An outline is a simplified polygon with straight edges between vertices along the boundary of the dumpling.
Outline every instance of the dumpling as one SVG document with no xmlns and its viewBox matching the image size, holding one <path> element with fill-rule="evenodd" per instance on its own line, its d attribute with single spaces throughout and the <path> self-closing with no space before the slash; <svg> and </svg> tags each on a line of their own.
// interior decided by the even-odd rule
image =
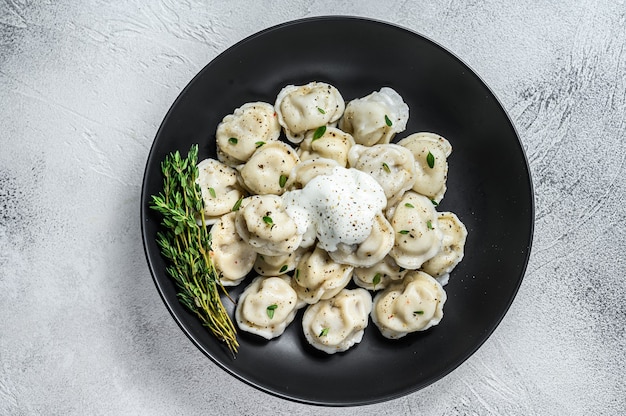
<svg viewBox="0 0 626 416">
<path fill-rule="evenodd" d="M 371 316 L 374 323 L 379 329 L 382 335 L 391 339 L 397 339 L 405 336 L 409 333 L 425 330 L 439 323 L 443 317 L 443 307 L 447 298 L 446 293 L 440 283 L 427 273 L 419 271 L 411 271 L 400 281 L 392 283 L 384 290 L 375 295 Z"/>
<path fill-rule="evenodd" d="M 334 296 L 350 282 L 351 275 L 353 270 L 352 266 L 337 263 L 330 258 L 327 252 L 319 248 L 315 248 L 312 252 L 308 252 L 303 255 L 294 272 L 292 282 L 292 286 L 298 294 L 298 298 L 307 303 L 312 304 L 324 299 L 328 299 Z"/>
<path fill-rule="evenodd" d="M 348 153 L 350 149 L 355 143 L 351 135 L 333 127 L 327 127 L 323 135 L 319 138 L 315 135 L 315 131 L 309 131 L 306 135 L 304 141 L 299 145 L 298 154 L 302 161 L 319 158 L 334 159 L 341 167 L 346 167 L 348 163 Z"/>
<path fill-rule="evenodd" d="M 256 277 L 245 289 L 238 300 L 235 312 L 235 319 L 240 329 L 260 336 L 267 339 L 275 338 L 282 334 L 295 317 L 299 307 L 304 305 L 298 303 L 297 295 L 290 285 L 290 279 L 287 275 L 278 277 Z"/>
<path fill-rule="evenodd" d="M 250 193 L 259 195 L 268 194 L 280 195 L 285 192 L 287 180 L 291 171 L 300 161 L 295 150 L 287 144 L 279 141 L 275 141 L 264 145 L 257 149 L 246 163 L 238 168 L 240 172 L 242 184 Z"/>
<path fill-rule="evenodd" d="M 415 133 L 399 141 L 398 145 L 402 146 L 408 149 L 413 153 L 416 163 L 416 179 L 412 189 L 417 192 L 430 198 L 437 202 L 442 200 L 447 187 L 446 185 L 448 169 L 447 157 L 452 153 L 452 147 L 448 141 L 443 137 L 433 133 L 422 132 L 420 133 Z"/>
<path fill-rule="evenodd" d="M 368 320 L 372 305 L 371 295 L 366 290 L 358 288 L 353 290 L 343 289 L 333 298 L 308 306 L 304 313 L 302 321 L 303 330 L 306 340 L 315 348 L 329 354 L 345 351 L 362 340 L 364 331 L 368 324 Z"/>
<path fill-rule="evenodd" d="M 226 165 L 216 160 L 208 158 L 198 163 L 198 176 L 196 182 L 200 187 L 201 192 L 204 205 L 204 213 L 207 224 L 213 224 L 224 214 L 230 212 L 240 198 L 244 197 L 245 193 L 244 189 L 239 185 L 238 180 L 237 171 L 233 168 Z"/>
<path fill-rule="evenodd" d="M 395 233 L 395 243 L 389 254 L 395 260 L 398 265 L 407 269 L 418 269 L 427 260 L 433 257 L 440 250 L 442 242 L 442 234 L 437 221 L 437 213 L 430 199 L 412 191 L 407 191 L 395 207 L 390 221 Z"/>
<path fill-rule="evenodd" d="M 274 195 L 254 195 L 249 198 L 246 204 L 237 211 L 235 221 L 235 228 L 238 234 L 259 254 L 273 256 L 289 254 L 298 248 L 302 239 L 302 234 L 298 232 L 297 225 L 286 212 L 281 197 Z"/>
<path fill-rule="evenodd" d="M 350 166 L 366 173 L 373 177 L 382 187 L 388 200 L 388 206 L 394 205 L 397 201 L 405 192 L 413 187 L 416 177 L 415 160 L 411 151 L 401 146 L 394 144 L 382 144 L 369 147 L 358 145 L 352 146 L 348 158 Z"/>
<path fill-rule="evenodd" d="M 236 212 L 231 212 L 224 215 L 212 226 L 210 231 L 211 237 L 212 259 L 216 268 L 220 273 L 220 280 L 223 286 L 234 286 L 239 284 L 247 275 L 252 269 L 258 254 L 239 236 L 235 230 L 235 222 Z"/>
<path fill-rule="evenodd" d="M 467 235 L 467 229 L 455 214 L 451 212 L 442 212 L 437 216 L 438 227 L 442 232 L 443 236 L 441 250 L 433 257 L 422 264 L 421 269 L 432 276 L 436 278 L 445 286 L 449 274 L 460 262 L 464 255 L 464 247 Z"/>
<path fill-rule="evenodd" d="M 310 181 L 317 176 L 322 175 L 327 175 L 332 174 L 334 168 L 340 165 L 335 160 L 324 158 L 318 158 L 316 159 L 309 159 L 297 164 L 292 170 L 287 181 L 286 187 L 288 190 L 301 189 Z"/>
<path fill-rule="evenodd" d="M 253 268 L 259 275 L 266 276 L 276 276 L 293 271 L 296 267 L 298 262 L 307 249 L 300 247 L 296 251 L 286 254 L 277 256 L 259 255 L 256 258 Z"/>
<path fill-rule="evenodd" d="M 391 256 L 386 256 L 383 260 L 370 267 L 358 267 L 353 270 L 353 280 L 355 284 L 365 289 L 374 291 L 386 288 L 392 281 L 401 280 L 408 271 L 405 269 L 397 265 Z"/>
<path fill-rule="evenodd" d="M 217 128 L 216 135 L 216 142 L 218 159 L 228 165 L 233 166 L 245 163 L 258 147 L 266 143 L 277 140 L 280 134 L 281 128 L 273 106 L 264 102 L 254 102 L 245 104 L 235 110 L 233 114 L 225 116 Z"/>
<path fill-rule="evenodd" d="M 337 244 L 337 250 L 329 252 L 329 256 L 338 263 L 347 264 L 357 267 L 369 267 L 381 261 L 389 252 L 394 244 L 394 232 L 389 222 L 381 212 L 374 217 L 371 231 L 368 237 L 362 242 L 358 244 L 350 244 L 341 243 Z"/>
<path fill-rule="evenodd" d="M 288 139 L 293 143 L 299 143 L 304 139 L 305 133 L 323 126 L 327 126 L 337 122 L 345 110 L 345 103 L 340 93 L 334 86 L 321 82 L 312 82 L 303 86 L 288 85 L 279 92 L 274 106 L 280 124 L 283 128 Z"/>
<path fill-rule="evenodd" d="M 380 91 L 371 93 L 367 96 L 350 101 L 346 106 L 344 114 L 339 123 L 338 128 L 352 135 L 356 143 L 367 146 L 389 143 L 395 134 L 405 130 L 409 115 L 409 108 L 400 95 L 390 87 L 383 87 Z"/>
</svg>

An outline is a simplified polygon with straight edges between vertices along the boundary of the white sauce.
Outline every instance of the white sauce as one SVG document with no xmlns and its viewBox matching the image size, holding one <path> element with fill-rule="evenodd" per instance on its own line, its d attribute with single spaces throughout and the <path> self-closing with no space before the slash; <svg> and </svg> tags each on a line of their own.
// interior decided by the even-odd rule
<svg viewBox="0 0 626 416">
<path fill-rule="evenodd" d="M 298 231 L 304 233 L 310 226 L 315 228 L 320 248 L 329 251 L 335 251 L 339 242 L 350 245 L 362 243 L 370 234 L 375 215 L 385 208 L 387 201 L 382 187 L 369 175 L 355 169 L 348 169 L 341 167 L 335 167 L 330 175 L 320 175 L 312 179 L 303 189 L 287 192 L 283 196 L 287 214 L 294 220 L 298 227 Z"/>
</svg>

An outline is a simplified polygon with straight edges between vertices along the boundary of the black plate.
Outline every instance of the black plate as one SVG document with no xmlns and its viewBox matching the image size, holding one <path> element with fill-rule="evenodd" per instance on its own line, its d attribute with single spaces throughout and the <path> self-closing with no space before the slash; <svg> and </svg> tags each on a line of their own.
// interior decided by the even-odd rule
<svg viewBox="0 0 626 416">
<path fill-rule="evenodd" d="M 532 185 L 526 158 L 512 123 L 494 95 L 475 73 L 456 57 L 432 41 L 408 30 L 378 21 L 346 17 L 320 17 L 286 23 L 255 34 L 231 47 L 208 64 L 185 88 L 169 111 L 158 132 L 147 161 L 141 199 L 142 232 L 146 255 L 156 286 L 173 317 L 195 345 L 224 370 L 255 387 L 280 397 L 313 404 L 334 405 L 359 405 L 391 399 L 416 391 L 443 377 L 472 355 L 494 330 L 506 313 L 520 286 L 530 252 L 533 230 L 534 208 Z M 371 322 L 361 344 L 346 352 L 329 356 L 315 351 L 305 343 L 298 317 L 281 337 L 270 342 L 262 342 L 244 333 L 240 335 L 240 351 L 235 360 L 177 301 L 175 286 L 165 272 L 164 263 L 154 239 L 161 219 L 148 208 L 150 195 L 158 193 L 163 185 L 159 165 L 167 153 L 177 150 L 186 152 L 193 143 L 200 144 L 200 158 L 215 156 L 214 133 L 221 119 L 246 102 L 265 101 L 273 104 L 277 93 L 287 84 L 303 84 L 313 80 L 327 82 L 337 87 L 346 100 L 363 96 L 383 86 L 391 86 L 402 95 L 411 109 L 407 130 L 397 140 L 417 131 L 434 131 L 447 138 L 454 147 L 449 162 L 448 192 L 438 210 L 455 212 L 468 228 L 465 259 L 453 272 L 447 288 L 448 298 L 441 324 L 423 333 L 408 336 L 398 341 L 385 340 Z M 243 285 L 230 291 L 236 300 L 243 289 Z"/>
</svg>

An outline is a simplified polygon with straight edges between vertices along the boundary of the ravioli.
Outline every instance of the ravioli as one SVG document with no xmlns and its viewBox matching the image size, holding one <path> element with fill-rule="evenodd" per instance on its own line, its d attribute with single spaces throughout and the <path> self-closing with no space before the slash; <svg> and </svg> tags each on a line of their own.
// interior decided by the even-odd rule
<svg viewBox="0 0 626 416">
<path fill-rule="evenodd" d="M 371 295 L 366 290 L 358 288 L 352 290 L 344 289 L 332 298 L 308 306 L 303 316 L 302 322 L 303 332 L 308 343 L 317 349 L 330 354 L 346 351 L 362 340 L 364 331 L 368 324 L 368 319 L 372 306 Z"/>
<path fill-rule="evenodd" d="M 390 87 L 383 87 L 380 91 L 374 92 L 364 97 L 352 100 L 346 106 L 344 114 L 339 123 L 338 128 L 352 135 L 356 143 L 367 146 L 389 143 L 396 134 L 405 130 L 409 115 L 409 108 L 398 93 Z"/>
<path fill-rule="evenodd" d="M 320 158 L 335 160 L 339 166 L 346 167 L 348 164 L 348 156 L 350 149 L 356 144 L 351 135 L 333 127 L 327 127 L 321 136 L 317 137 L 314 130 L 307 133 L 303 142 L 299 144 L 298 153 L 302 161 Z"/>
<path fill-rule="evenodd" d="M 348 158 L 350 167 L 357 169 L 370 175 L 381 185 L 387 199 L 387 206 L 394 205 L 402 196 L 405 192 L 413 187 L 416 179 L 416 175 L 415 160 L 410 150 L 396 144 L 382 144 L 369 147 L 360 145 L 356 145 L 351 148 Z"/>
<path fill-rule="evenodd" d="M 298 264 L 293 274 L 292 286 L 298 295 L 299 299 L 309 304 L 312 304 L 324 299 L 328 299 L 334 296 L 350 282 L 353 269 L 353 266 L 338 263 L 331 259 L 327 252 L 317 247 L 313 251 L 304 254 Z"/>
<path fill-rule="evenodd" d="M 272 142 L 259 147 L 245 164 L 238 167 L 242 184 L 250 193 L 260 195 L 271 194 L 280 195 L 286 191 L 286 184 L 291 171 L 300 161 L 295 150 L 287 144 L 282 142 Z"/>
<path fill-rule="evenodd" d="M 235 228 L 239 236 L 250 245 L 253 250 L 262 255 L 277 256 L 292 253 L 298 248 L 302 240 L 302 235 L 298 231 L 297 225 L 286 212 L 281 198 L 275 195 L 255 195 L 250 197 L 245 206 L 238 210 L 235 219 Z"/>
<path fill-rule="evenodd" d="M 219 160 L 228 165 L 233 166 L 245 163 L 259 146 L 265 143 L 278 140 L 281 129 L 273 105 L 263 102 L 252 102 L 243 105 L 235 110 L 232 114 L 225 116 L 217 128 L 216 135 L 217 155 Z"/>
<path fill-rule="evenodd" d="M 320 175 L 330 175 L 339 164 L 334 159 L 322 158 L 306 159 L 295 166 L 292 170 L 287 180 L 286 186 L 288 190 L 301 189 L 314 178 Z"/>
<path fill-rule="evenodd" d="M 452 147 L 446 139 L 436 134 L 427 132 L 415 133 L 399 141 L 398 145 L 405 147 L 413 153 L 416 163 L 416 178 L 412 190 L 426 196 L 439 203 L 443 198 L 447 188 L 447 180 L 448 168 L 447 157 L 452 153 Z"/>
<path fill-rule="evenodd" d="M 208 158 L 198 163 L 198 176 L 196 181 L 200 188 L 203 201 L 205 219 L 208 224 L 214 223 L 223 215 L 230 212 L 239 199 L 245 197 L 245 191 L 239 184 L 236 170 L 216 160 Z"/>
<path fill-rule="evenodd" d="M 442 243 L 442 234 L 437 221 L 437 213 L 430 199 L 412 191 L 408 191 L 396 206 L 390 219 L 391 224 L 395 233 L 395 243 L 389 254 L 395 260 L 398 265 L 407 269 L 418 269 L 423 263 L 436 255 L 440 250 Z"/>
<path fill-rule="evenodd" d="M 214 224 L 210 230 L 211 235 L 212 259 L 216 268 L 219 272 L 222 285 L 227 286 L 234 286 L 239 284 L 247 275 L 252 269 L 257 258 L 257 253 L 237 233 L 235 229 L 235 222 L 236 212 L 231 212 L 224 215 Z"/>
<path fill-rule="evenodd" d="M 272 339 L 282 334 L 295 317 L 299 306 L 297 296 L 290 284 L 289 276 L 273 277 L 263 277 L 259 276 L 252 281 L 243 292 L 238 300 L 235 312 L 236 321 L 240 329 L 260 336 L 266 339 Z"/>
<path fill-rule="evenodd" d="M 277 276 L 292 272 L 296 267 L 300 259 L 307 249 L 302 247 L 300 247 L 293 252 L 286 254 L 275 256 L 261 255 L 255 256 L 256 258 L 253 267 L 258 274 L 264 276 Z"/>
<path fill-rule="evenodd" d="M 336 123 L 343 114 L 345 107 L 345 103 L 341 94 L 334 86 L 321 82 L 312 82 L 302 86 L 290 85 L 286 86 L 279 92 L 274 106 L 280 123 L 288 140 L 294 143 L 299 143 L 304 139 L 306 132 Z"/>
<path fill-rule="evenodd" d="M 371 291 L 377 291 L 385 288 L 394 281 L 402 280 L 408 271 L 408 270 L 398 266 L 391 256 L 386 256 L 383 260 L 369 267 L 358 267 L 353 270 L 353 280 L 356 285 Z"/>
<path fill-rule="evenodd" d="M 394 232 L 390 224 L 381 212 L 375 216 L 370 233 L 364 241 L 358 244 L 352 244 L 338 243 L 337 250 L 329 252 L 330 257 L 338 263 L 348 264 L 357 267 L 369 267 L 381 261 L 389 252 L 394 244 Z"/>
<path fill-rule="evenodd" d="M 460 263 L 464 256 L 464 250 L 467 234 L 467 230 L 465 226 L 453 212 L 440 212 L 437 219 L 438 227 L 442 232 L 443 237 L 441 248 L 433 257 L 422 264 L 421 269 L 439 280 L 443 282 L 447 282 L 447 275 Z"/>
<path fill-rule="evenodd" d="M 443 307 L 447 299 L 447 294 L 439 282 L 425 272 L 419 271 L 410 271 L 403 280 L 392 283 L 387 288 L 376 295 L 373 302 L 372 320 L 385 338 L 396 339 L 401 338 L 412 332 L 424 331 L 439 323 L 443 317 Z"/>
</svg>

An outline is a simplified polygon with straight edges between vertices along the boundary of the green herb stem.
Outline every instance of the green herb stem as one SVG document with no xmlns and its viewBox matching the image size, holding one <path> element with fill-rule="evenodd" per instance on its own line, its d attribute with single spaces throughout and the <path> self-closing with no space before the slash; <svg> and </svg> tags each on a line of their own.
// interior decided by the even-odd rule
<svg viewBox="0 0 626 416">
<path fill-rule="evenodd" d="M 239 346 L 234 325 L 224 307 L 220 297 L 220 290 L 230 298 L 219 280 L 219 273 L 211 260 L 211 242 L 203 211 L 203 202 L 200 188 L 196 181 L 198 174 L 197 162 L 198 146 L 194 145 L 190 149 L 186 158 L 182 158 L 178 151 L 167 155 L 160 167 L 164 178 L 163 192 L 152 196 L 152 203 L 150 207 L 162 215 L 162 225 L 165 230 L 157 232 L 157 242 L 163 256 L 168 262 L 166 269 L 177 285 L 179 301 L 197 316 L 203 325 L 207 327 L 220 341 L 224 342 L 234 356 Z"/>
</svg>

